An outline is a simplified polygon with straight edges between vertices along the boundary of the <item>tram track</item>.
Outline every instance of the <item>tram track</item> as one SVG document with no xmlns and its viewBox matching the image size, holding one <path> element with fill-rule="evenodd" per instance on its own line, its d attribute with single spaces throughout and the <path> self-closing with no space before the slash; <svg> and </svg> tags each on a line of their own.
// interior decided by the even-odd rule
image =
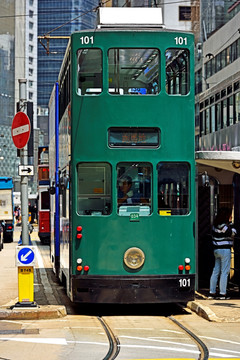
<svg viewBox="0 0 240 360">
<path fill-rule="evenodd" d="M 203 343 L 201 339 L 200 339 L 190 330 L 183 325 L 172 316 L 169 316 L 168 318 L 189 335 L 197 345 L 199 349 L 200 353 L 198 360 L 208 360 L 209 356 L 209 352 L 207 346 Z"/>
<path fill-rule="evenodd" d="M 103 360 L 113 360 L 118 356 L 120 349 L 120 344 L 119 340 L 107 323 L 103 319 L 102 317 L 97 317 L 101 324 L 108 338 L 109 342 L 109 350 L 105 357 L 104 356 Z"/>
<path fill-rule="evenodd" d="M 103 328 L 108 338 L 109 342 L 109 348 L 108 352 L 104 358 L 101 360 L 111 360 L 116 359 L 120 351 L 121 347 L 121 346 L 120 342 L 118 338 L 114 333 L 114 331 L 109 325 L 102 317 L 99 316 L 97 317 Z M 194 341 L 198 348 L 200 353 L 198 359 L 199 360 L 208 360 L 209 358 L 209 352 L 207 347 L 199 337 L 195 334 L 192 331 L 182 324 L 172 316 L 168 316 L 167 318 L 172 322 L 179 328 L 182 330 Z"/>
</svg>

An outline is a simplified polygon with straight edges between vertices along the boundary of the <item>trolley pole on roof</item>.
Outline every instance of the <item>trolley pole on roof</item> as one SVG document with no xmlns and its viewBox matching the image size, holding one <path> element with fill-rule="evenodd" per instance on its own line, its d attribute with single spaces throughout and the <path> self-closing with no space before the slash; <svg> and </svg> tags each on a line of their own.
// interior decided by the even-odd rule
<svg viewBox="0 0 240 360">
<path fill-rule="evenodd" d="M 25 245 L 29 245 L 29 241 L 28 220 L 28 176 L 24 175 L 21 175 L 21 215 L 22 221 L 21 219 L 22 225 L 22 244 Z M 23 113 L 27 114 L 27 109 L 26 88 L 26 84 L 27 80 L 25 79 L 19 79 L 19 99 L 20 109 Z M 28 155 L 27 144 L 22 148 L 20 150 L 20 157 L 21 165 L 26 166 L 27 168 L 28 162 Z"/>
</svg>

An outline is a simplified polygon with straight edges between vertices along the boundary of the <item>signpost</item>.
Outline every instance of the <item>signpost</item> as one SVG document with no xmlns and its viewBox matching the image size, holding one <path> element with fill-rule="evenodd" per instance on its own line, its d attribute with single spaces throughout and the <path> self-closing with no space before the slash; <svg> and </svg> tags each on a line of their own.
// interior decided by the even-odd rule
<svg viewBox="0 0 240 360">
<path fill-rule="evenodd" d="M 35 256 L 34 247 L 30 246 L 18 246 L 16 250 L 16 261 L 18 268 L 18 298 L 19 302 L 14 306 L 20 307 L 22 306 L 27 307 L 37 306 L 34 300 L 34 270 L 33 266 L 35 263 Z"/>
<path fill-rule="evenodd" d="M 19 79 L 19 105 L 20 111 L 14 116 L 12 124 L 12 138 L 15 145 L 20 151 L 20 159 L 23 169 L 28 166 L 27 145 L 30 136 L 30 132 L 31 128 L 30 121 L 26 113 L 27 109 L 26 90 L 26 79 Z M 29 245 L 28 216 L 28 179 L 27 172 L 23 171 L 21 175 L 21 204 L 22 226 L 22 245 Z"/>
<path fill-rule="evenodd" d="M 36 306 L 33 300 L 34 294 L 34 274 L 33 267 L 35 256 L 33 248 L 29 246 L 28 212 L 28 176 L 33 174 L 33 166 L 28 165 L 27 144 L 29 140 L 31 128 L 30 121 L 26 113 L 27 109 L 26 90 L 26 79 L 19 79 L 19 108 L 23 110 L 18 112 L 13 118 L 12 127 L 12 137 L 14 144 L 20 151 L 20 158 L 21 164 L 19 167 L 19 174 L 21 177 L 21 203 L 22 225 L 22 245 L 24 246 L 17 247 L 18 284 L 19 294 L 19 301 L 15 306 Z"/>
</svg>

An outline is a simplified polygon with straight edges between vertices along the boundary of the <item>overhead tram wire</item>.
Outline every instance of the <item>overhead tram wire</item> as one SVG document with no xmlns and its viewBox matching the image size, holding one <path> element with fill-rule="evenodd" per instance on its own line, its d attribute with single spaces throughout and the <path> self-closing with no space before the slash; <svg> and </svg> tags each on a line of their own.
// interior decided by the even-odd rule
<svg viewBox="0 0 240 360">
<path fill-rule="evenodd" d="M 47 55 L 51 54 L 50 53 L 49 46 L 49 40 L 52 39 L 68 39 L 71 37 L 69 36 L 50 36 L 51 33 L 57 30 L 58 30 L 72 22 L 76 21 L 79 18 L 92 12 L 96 12 L 102 5 L 110 1 L 110 0 L 103 1 L 105 2 L 100 1 L 98 6 L 95 7 L 90 10 L 86 11 L 86 12 L 81 14 L 73 19 L 70 20 L 54 28 L 46 33 L 42 36 L 38 36 L 39 41 L 46 51 Z M 47 40 L 47 46 L 40 40 L 45 39 Z"/>
</svg>

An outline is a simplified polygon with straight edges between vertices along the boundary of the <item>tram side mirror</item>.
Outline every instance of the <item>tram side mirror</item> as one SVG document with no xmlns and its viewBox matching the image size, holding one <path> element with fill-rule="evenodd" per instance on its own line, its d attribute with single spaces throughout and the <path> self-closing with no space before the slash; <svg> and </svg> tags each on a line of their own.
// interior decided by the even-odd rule
<svg viewBox="0 0 240 360">
<path fill-rule="evenodd" d="M 54 195 L 56 192 L 56 191 L 55 187 L 51 186 L 49 189 L 50 195 Z"/>
</svg>

